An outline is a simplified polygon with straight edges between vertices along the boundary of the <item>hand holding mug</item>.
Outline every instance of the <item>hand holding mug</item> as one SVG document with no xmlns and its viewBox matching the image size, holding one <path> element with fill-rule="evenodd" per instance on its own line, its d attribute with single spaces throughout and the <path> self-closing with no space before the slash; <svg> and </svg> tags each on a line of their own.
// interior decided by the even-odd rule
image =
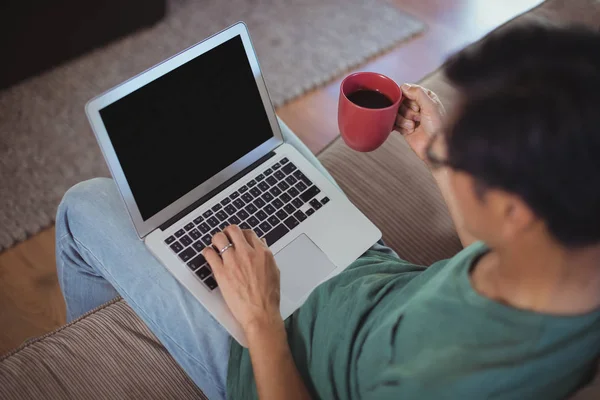
<svg viewBox="0 0 600 400">
<path fill-rule="evenodd" d="M 445 109 L 438 96 L 432 91 L 418 85 L 404 84 L 401 88 L 404 96 L 404 100 L 400 106 L 395 127 L 404 137 L 413 150 L 421 159 L 425 161 L 425 149 L 432 135 L 442 129 L 443 125 L 443 120 L 446 114 Z"/>
</svg>

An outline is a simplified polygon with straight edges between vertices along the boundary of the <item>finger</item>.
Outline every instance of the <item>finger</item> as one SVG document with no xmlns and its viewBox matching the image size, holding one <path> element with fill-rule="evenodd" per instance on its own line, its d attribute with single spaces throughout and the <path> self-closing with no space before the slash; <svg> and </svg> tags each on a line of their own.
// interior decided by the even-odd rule
<svg viewBox="0 0 600 400">
<path fill-rule="evenodd" d="M 253 230 L 249 232 L 250 239 L 252 242 L 255 248 L 260 247 L 268 247 L 268 246 L 265 239 L 260 239 Z"/>
<path fill-rule="evenodd" d="M 212 270 L 217 274 L 216 270 L 220 272 L 223 267 L 223 261 L 216 251 L 212 247 L 208 246 L 209 247 L 204 248 L 201 253 L 205 258 Z"/>
<path fill-rule="evenodd" d="M 255 244 L 253 240 L 252 234 L 255 233 L 251 230 L 244 230 L 242 231 L 247 242 L 252 248 L 255 248 Z"/>
<path fill-rule="evenodd" d="M 405 118 L 401 115 L 398 115 L 396 119 L 396 125 L 399 129 L 408 132 L 406 133 L 411 133 L 414 131 L 415 127 L 415 122 L 411 120 Z"/>
<path fill-rule="evenodd" d="M 401 105 L 399 112 L 404 118 L 409 120 L 416 121 L 420 121 L 421 117 L 420 113 L 416 112 L 415 111 L 411 109 L 406 107 L 405 105 Z"/>
<path fill-rule="evenodd" d="M 432 99 L 433 92 L 422 87 L 418 85 L 404 84 L 402 87 L 402 91 L 404 95 L 407 98 L 416 102 L 419 107 L 421 112 L 426 112 L 430 110 L 432 111 L 436 109 L 437 105 L 433 98 Z"/>
<path fill-rule="evenodd" d="M 411 100 L 405 97 L 402 102 L 402 104 L 411 109 L 415 112 L 420 112 L 420 108 L 418 104 L 415 100 Z"/>
<path fill-rule="evenodd" d="M 225 233 L 233 244 L 236 249 L 240 250 L 247 249 L 251 247 L 249 243 L 241 229 L 236 225 L 230 225 L 224 229 L 224 233 Z"/>
<path fill-rule="evenodd" d="M 212 243 L 217 252 L 219 252 L 231 243 L 228 237 L 223 232 L 219 232 L 214 235 L 212 239 Z M 219 254 L 226 263 L 233 254 L 234 250 L 233 248 L 230 248 L 221 254 Z"/>
</svg>

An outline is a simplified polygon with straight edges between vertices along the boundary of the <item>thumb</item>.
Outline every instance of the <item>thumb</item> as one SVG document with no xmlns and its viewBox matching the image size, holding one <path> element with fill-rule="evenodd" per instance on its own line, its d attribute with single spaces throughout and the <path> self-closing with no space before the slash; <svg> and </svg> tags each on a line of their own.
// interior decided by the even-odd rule
<svg viewBox="0 0 600 400">
<path fill-rule="evenodd" d="M 404 96 L 411 100 L 415 101 L 423 112 L 427 113 L 428 111 L 432 111 L 436 109 L 436 104 L 432 98 L 428 94 L 426 89 L 419 85 L 403 84 L 401 88 Z"/>
</svg>

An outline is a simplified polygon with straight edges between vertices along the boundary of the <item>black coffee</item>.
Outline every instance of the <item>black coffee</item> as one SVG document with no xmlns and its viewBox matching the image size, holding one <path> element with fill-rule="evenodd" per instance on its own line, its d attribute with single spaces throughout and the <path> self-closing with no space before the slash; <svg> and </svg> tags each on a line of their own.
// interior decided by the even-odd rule
<svg viewBox="0 0 600 400">
<path fill-rule="evenodd" d="M 388 97 L 381 93 L 377 91 L 369 90 L 359 90 L 348 95 L 348 99 L 355 104 L 367 108 L 374 109 L 385 108 L 394 104 Z"/>
</svg>

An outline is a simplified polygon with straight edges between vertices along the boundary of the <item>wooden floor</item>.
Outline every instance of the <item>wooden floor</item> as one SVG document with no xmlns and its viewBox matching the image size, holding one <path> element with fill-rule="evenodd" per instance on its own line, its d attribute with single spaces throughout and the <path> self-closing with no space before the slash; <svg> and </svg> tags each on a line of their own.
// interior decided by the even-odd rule
<svg viewBox="0 0 600 400">
<path fill-rule="evenodd" d="M 515 16 L 542 2 L 542 0 L 394 0 L 401 9 L 425 22 L 428 28 L 425 32 L 385 54 L 375 58 L 356 70 L 381 72 L 400 82 L 415 82 L 439 67 L 447 56 L 479 38 Z M 0 254 L 0 354 L 17 346 L 25 340 L 43 334 L 56 328 L 65 322 L 64 302 L 61 295 L 55 270 L 54 243 L 54 229 L 50 228 L 28 240 Z M 278 114 L 308 146 L 315 153 L 319 152 L 338 135 L 336 112 L 340 78 L 326 86 L 305 95 L 278 109 Z"/>
</svg>

